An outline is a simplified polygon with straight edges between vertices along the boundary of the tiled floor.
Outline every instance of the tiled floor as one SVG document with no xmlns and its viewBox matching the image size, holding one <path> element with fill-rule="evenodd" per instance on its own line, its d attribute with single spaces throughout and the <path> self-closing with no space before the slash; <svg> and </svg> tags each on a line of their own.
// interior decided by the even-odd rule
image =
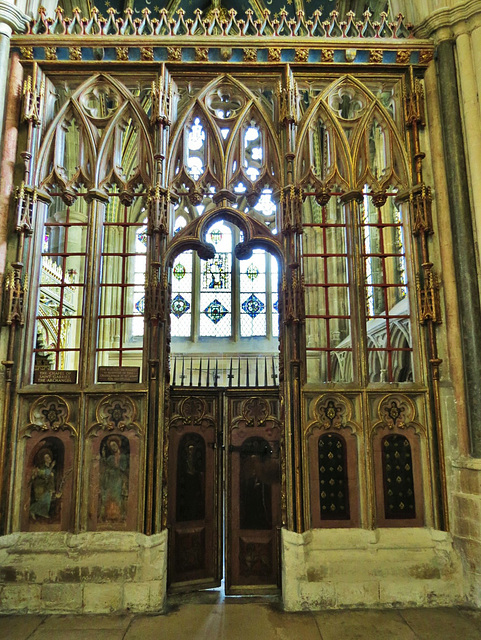
<svg viewBox="0 0 481 640">
<path fill-rule="evenodd" d="M 222 604 L 171 604 L 169 612 L 163 615 L 35 616 L 0 616 L 0 640 L 232 640 L 481 640 L 481 613 L 458 609 L 427 609 L 331 611 L 296 613 L 285 613 L 274 603 L 236 601 L 232 603 L 228 601 Z"/>
</svg>

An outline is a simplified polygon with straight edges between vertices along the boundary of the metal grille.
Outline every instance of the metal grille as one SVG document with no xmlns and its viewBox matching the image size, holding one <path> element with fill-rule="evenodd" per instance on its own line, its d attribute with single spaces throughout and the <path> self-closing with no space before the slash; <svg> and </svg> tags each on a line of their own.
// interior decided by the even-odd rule
<svg viewBox="0 0 481 640">
<path fill-rule="evenodd" d="M 265 355 L 267 356 L 200 357 L 173 356 L 171 363 L 171 386 L 186 387 L 239 387 L 246 388 L 269 387 L 277 387 L 279 380 L 279 361 L 277 356 Z"/>
</svg>

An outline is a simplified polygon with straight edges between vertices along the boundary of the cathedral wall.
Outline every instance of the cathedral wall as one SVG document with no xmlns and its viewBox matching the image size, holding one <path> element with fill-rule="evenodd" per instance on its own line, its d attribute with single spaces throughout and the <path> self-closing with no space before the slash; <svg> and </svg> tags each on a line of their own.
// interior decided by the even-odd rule
<svg viewBox="0 0 481 640">
<path fill-rule="evenodd" d="M 461 323 L 466 322 L 463 308 L 458 307 L 458 294 L 454 270 L 456 260 L 450 218 L 459 215 L 458 211 L 450 211 L 448 192 L 452 178 L 447 171 L 442 151 L 443 131 L 440 104 L 449 88 L 440 84 L 435 64 L 431 63 L 425 77 L 428 122 L 426 142 L 430 149 L 436 223 L 439 233 L 438 258 L 442 267 L 442 292 L 446 332 L 440 332 L 440 356 L 444 362 L 441 368 L 441 388 L 446 450 L 446 463 L 450 518 L 450 529 L 453 535 L 454 548 L 458 550 L 463 563 L 464 595 L 467 603 L 478 608 L 481 604 L 481 464 L 479 459 L 471 457 L 468 433 L 480 429 L 478 424 L 469 424 L 466 410 L 465 389 L 469 382 L 464 376 L 464 365 L 461 353 Z M 481 198 L 479 173 L 481 142 L 479 93 L 481 76 L 479 61 L 481 54 L 481 5 L 477 0 L 463 4 L 453 3 L 437 3 L 421 18 L 426 18 L 416 33 L 425 37 L 433 37 L 437 43 L 448 40 L 453 43 L 457 66 L 459 102 L 464 134 L 464 145 L 479 283 L 479 250 L 481 223 Z"/>
</svg>

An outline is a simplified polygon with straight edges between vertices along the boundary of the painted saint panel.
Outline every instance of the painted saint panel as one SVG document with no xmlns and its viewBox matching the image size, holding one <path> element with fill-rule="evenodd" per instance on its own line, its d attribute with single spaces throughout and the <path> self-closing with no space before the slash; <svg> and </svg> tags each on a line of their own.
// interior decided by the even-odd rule
<svg viewBox="0 0 481 640">
<path fill-rule="evenodd" d="M 110 435 L 103 438 L 100 448 L 98 523 L 122 524 L 126 522 L 129 486 L 130 447 L 127 437 L 120 435 Z"/>
<path fill-rule="evenodd" d="M 21 520 L 23 530 L 32 531 L 61 530 L 68 530 L 71 524 L 70 517 L 72 506 L 72 483 L 73 459 L 70 442 L 65 442 L 67 434 L 62 434 L 63 437 L 46 436 L 41 434 L 35 434 L 28 443 L 25 458 L 24 485 Z"/>
</svg>

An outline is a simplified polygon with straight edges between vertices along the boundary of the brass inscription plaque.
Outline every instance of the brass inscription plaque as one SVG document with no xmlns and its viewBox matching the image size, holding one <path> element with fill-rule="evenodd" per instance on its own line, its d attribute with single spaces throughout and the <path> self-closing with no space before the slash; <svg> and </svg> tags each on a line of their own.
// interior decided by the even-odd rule
<svg viewBox="0 0 481 640">
<path fill-rule="evenodd" d="M 77 370 L 53 370 L 40 368 L 34 371 L 34 383 L 52 383 L 75 384 L 77 381 Z"/>
<path fill-rule="evenodd" d="M 139 382 L 140 374 L 140 367 L 126 366 L 127 367 L 104 366 L 100 366 L 98 369 L 98 382 L 122 382 L 135 383 Z"/>
</svg>

